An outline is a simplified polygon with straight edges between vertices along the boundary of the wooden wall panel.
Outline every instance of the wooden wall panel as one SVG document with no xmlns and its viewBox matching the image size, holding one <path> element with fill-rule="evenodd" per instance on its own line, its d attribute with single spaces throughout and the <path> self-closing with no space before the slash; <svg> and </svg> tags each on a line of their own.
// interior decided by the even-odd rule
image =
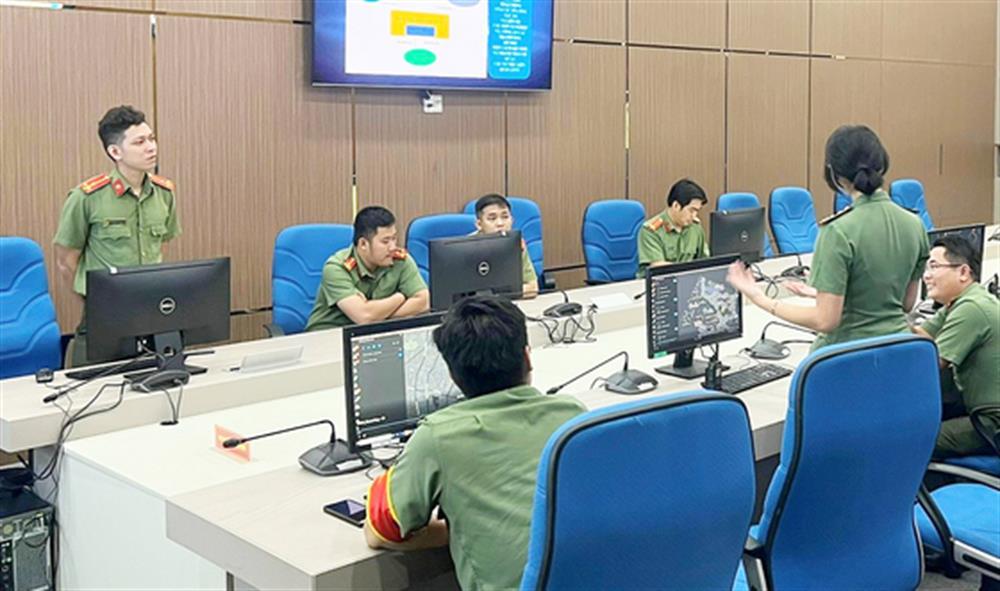
<svg viewBox="0 0 1000 591">
<path fill-rule="evenodd" d="M 568 39 L 620 41 L 625 40 L 626 22 L 626 0 L 554 0 L 554 36 L 559 39 Z"/>
<path fill-rule="evenodd" d="M 625 197 L 624 112 L 625 72 L 625 49 L 620 47 L 557 43 L 554 49 L 554 90 L 546 93 L 510 95 L 509 99 L 508 146 L 508 194 L 531 197 L 539 203 L 544 221 L 545 267 L 583 263 L 583 258 L 579 239 L 583 212 L 587 204 L 594 200 Z"/>
<path fill-rule="evenodd" d="M 808 65 L 807 59 L 769 56 L 731 55 L 729 68 L 727 186 L 728 191 L 751 191 L 757 194 L 762 204 L 766 204 L 771 190 L 777 186 L 788 185 L 805 186 L 807 181 Z"/>
<path fill-rule="evenodd" d="M 0 234 L 27 236 L 40 244 L 45 252 L 50 284 L 62 330 L 71 331 L 79 321 L 80 304 L 71 291 L 71 284 L 56 277 L 51 245 L 61 209 L 69 190 L 85 179 L 113 168 L 97 137 L 97 123 L 109 107 L 129 103 L 153 116 L 152 45 L 147 16 L 77 11 L 55 11 L 0 7 Z M 109 55 L 118 55 L 114 68 L 105 66 Z M 87 43 L 74 43 L 70 52 L 65 40 L 88 39 Z M 115 30 L 115 35 L 95 35 L 92 31 Z"/>
<path fill-rule="evenodd" d="M 497 93 L 445 92 L 443 114 L 423 114 L 420 91 L 358 90 L 356 97 L 356 126 L 358 206 L 383 205 L 396 213 L 400 238 L 405 240 L 405 230 L 411 218 L 432 213 L 459 212 L 467 201 L 489 192 L 504 192 L 503 95 Z"/>
<path fill-rule="evenodd" d="M 809 48 L 809 38 L 810 0 L 729 0 L 729 47 L 737 49 L 750 49 L 797 52 L 807 52 Z"/>
<path fill-rule="evenodd" d="M 156 10 L 171 13 L 198 14 L 216 16 L 230 16 L 282 20 L 310 20 L 312 16 L 312 8 L 313 0 L 156 0 Z"/>
<path fill-rule="evenodd" d="M 855 57 L 880 58 L 882 54 L 883 17 L 883 0 L 813 0 L 812 52 L 819 54 L 829 54 Z M 885 3 L 891 3 L 895 0 L 889 0 Z"/>
<path fill-rule="evenodd" d="M 633 48 L 630 52 L 630 107 L 629 197 L 643 202 L 649 215 L 662 210 L 669 187 L 680 178 L 690 177 L 703 187 L 714 205 L 715 197 L 721 193 L 724 185 L 725 130 L 725 57 L 721 54 L 653 49 Z"/>
<path fill-rule="evenodd" d="M 71 2 L 66 2 L 66 4 L 71 4 L 76 7 L 85 8 L 107 8 L 124 10 L 151 11 L 153 8 L 153 0 L 74 0 Z"/>
<path fill-rule="evenodd" d="M 821 218 L 833 212 L 833 196 L 824 179 L 825 144 L 831 133 L 840 126 L 861 124 L 869 126 L 878 134 L 882 132 L 881 117 L 882 73 L 881 65 L 878 61 L 814 59 L 811 63 L 811 69 L 810 158 L 808 165 L 809 188 L 813 195 L 817 214 Z"/>
<path fill-rule="evenodd" d="M 997 32 L 997 2 L 980 0 L 938 0 L 931 2 L 920 0 L 893 0 L 884 2 L 883 25 L 884 47 L 883 58 L 920 60 L 988 65 L 993 64 Z"/>
<path fill-rule="evenodd" d="M 629 0 L 629 42 L 634 43 L 644 43 L 704 47 L 723 47 L 726 42 L 726 0 Z"/>
<path fill-rule="evenodd" d="M 172 258 L 186 259 L 225 255 L 232 256 L 233 307 L 248 308 L 270 305 L 270 275 L 274 238 L 284 226 L 312 222 L 349 222 L 351 218 L 350 182 L 351 166 L 350 94 L 344 89 L 311 89 L 306 65 L 307 26 L 226 20 L 161 17 L 157 42 L 160 160 L 162 173 L 177 183 L 180 215 L 184 232 L 171 252 Z"/>
<path fill-rule="evenodd" d="M 262 326 L 271 322 L 272 317 L 270 312 L 261 312 L 263 313 L 243 314 L 233 315 L 230 319 L 230 338 L 228 342 L 238 342 L 262 339 L 266 337 L 266 333 Z"/>
</svg>

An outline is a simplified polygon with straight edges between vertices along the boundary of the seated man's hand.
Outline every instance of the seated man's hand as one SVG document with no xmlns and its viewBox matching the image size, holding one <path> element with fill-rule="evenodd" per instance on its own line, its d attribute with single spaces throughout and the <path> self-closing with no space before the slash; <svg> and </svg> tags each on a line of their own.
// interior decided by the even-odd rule
<svg viewBox="0 0 1000 591">
<path fill-rule="evenodd" d="M 802 282 L 794 281 L 784 282 L 783 284 L 787 291 L 791 292 L 792 294 L 804 297 L 815 298 L 817 294 L 817 290 L 814 288 Z"/>
</svg>

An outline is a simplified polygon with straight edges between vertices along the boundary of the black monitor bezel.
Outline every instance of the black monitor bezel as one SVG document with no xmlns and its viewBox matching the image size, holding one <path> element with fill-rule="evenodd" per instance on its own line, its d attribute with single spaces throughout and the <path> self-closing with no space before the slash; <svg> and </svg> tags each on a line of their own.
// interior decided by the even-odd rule
<svg viewBox="0 0 1000 591">
<path fill-rule="evenodd" d="M 928 243 L 929 249 L 933 247 L 934 241 L 937 239 L 932 239 L 931 235 L 943 235 L 967 230 L 980 229 L 980 240 L 978 245 L 973 245 L 974 248 L 978 248 L 981 269 L 985 252 L 985 247 L 987 239 L 985 230 L 986 228 L 986 223 L 974 223 L 943 228 L 937 228 L 927 231 Z M 920 296 L 922 300 L 927 298 L 927 290 L 926 285 L 921 276 L 920 287 Z M 981 282 L 982 277 L 978 278 Z"/>
<path fill-rule="evenodd" d="M 520 230 L 513 230 L 506 232 L 487 234 L 478 234 L 433 239 L 428 242 L 428 274 L 431 303 L 431 309 L 437 311 L 445 311 L 453 305 L 454 301 L 449 302 L 446 307 L 443 302 L 448 299 L 455 300 L 454 292 L 448 294 L 448 298 L 441 297 L 441 281 L 435 281 L 435 263 L 436 255 L 440 256 L 442 248 L 447 248 L 453 245 L 466 246 L 479 243 L 495 241 L 504 241 L 510 243 L 511 256 L 511 268 L 516 268 L 516 282 L 506 286 L 514 289 L 503 290 L 503 286 L 489 287 L 492 294 L 513 299 L 518 299 L 523 296 L 522 248 L 522 236 Z M 450 278 L 454 270 L 447 267 L 443 272 Z"/>
<path fill-rule="evenodd" d="M 653 277 L 696 271 L 713 268 L 724 268 L 741 259 L 740 255 L 730 254 L 694 260 L 688 262 L 671 264 L 655 267 L 648 267 L 645 276 L 645 326 L 647 350 L 647 358 L 652 359 L 656 357 L 690 349 L 694 347 L 706 346 L 731 340 L 735 340 L 743 337 L 743 298 L 741 294 L 737 299 L 737 304 L 739 319 L 739 325 L 738 334 L 730 333 L 722 335 L 717 335 L 696 343 L 679 345 L 660 351 L 654 351 L 652 339 L 651 322 L 653 299 L 650 295 Z"/>
<path fill-rule="evenodd" d="M 353 384 L 354 377 L 353 372 L 351 341 L 356 337 L 368 336 L 383 333 L 391 333 L 441 324 L 445 312 L 432 312 L 425 314 L 408 318 L 389 320 L 374 323 L 349 325 L 342 328 L 342 359 L 344 375 L 343 387 L 345 403 L 347 435 L 347 443 L 352 452 L 365 451 L 371 449 L 370 445 L 358 445 L 358 430 L 354 419 L 355 415 Z M 412 420 L 412 428 L 416 427 L 420 419 Z"/>
<path fill-rule="evenodd" d="M 767 227 L 768 222 L 765 207 L 759 206 L 754 208 L 720 210 L 710 211 L 709 228 L 709 241 L 710 251 L 713 255 L 722 256 L 732 254 L 738 254 L 746 263 L 753 263 L 766 259 L 764 241 L 768 240 Z M 748 251 L 742 251 L 738 253 L 719 253 L 720 247 L 714 242 L 720 239 L 720 231 L 723 218 L 748 218 L 752 215 L 755 216 L 759 215 L 761 221 L 760 228 L 761 235 L 760 240 L 756 241 L 757 247 L 753 252 L 755 256 L 747 256 Z"/>
</svg>

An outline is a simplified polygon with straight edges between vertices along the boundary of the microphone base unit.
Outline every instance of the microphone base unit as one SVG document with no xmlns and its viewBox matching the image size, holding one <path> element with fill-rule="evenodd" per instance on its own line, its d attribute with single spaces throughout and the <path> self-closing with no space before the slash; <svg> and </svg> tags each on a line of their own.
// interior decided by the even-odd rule
<svg viewBox="0 0 1000 591">
<path fill-rule="evenodd" d="M 624 395 L 636 395 L 650 392 L 657 387 L 658 382 L 655 378 L 644 372 L 633 369 L 629 369 L 613 373 L 607 378 L 604 387 L 608 391 Z"/>
<path fill-rule="evenodd" d="M 358 471 L 372 466 L 371 460 L 351 451 L 348 443 L 338 438 L 334 441 L 324 443 L 308 450 L 299 457 L 299 464 L 305 469 L 320 476 L 334 476 Z"/>
</svg>

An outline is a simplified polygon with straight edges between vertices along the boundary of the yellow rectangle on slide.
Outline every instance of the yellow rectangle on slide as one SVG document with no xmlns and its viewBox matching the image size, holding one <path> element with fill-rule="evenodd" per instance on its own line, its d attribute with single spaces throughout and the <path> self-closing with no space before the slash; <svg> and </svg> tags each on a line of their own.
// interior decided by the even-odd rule
<svg viewBox="0 0 1000 591">
<path fill-rule="evenodd" d="M 426 27 L 434 27 L 434 32 L 433 37 L 438 38 L 445 39 L 449 38 L 449 16 L 444 14 L 438 14 L 408 11 L 399 11 L 395 10 L 391 12 L 391 34 L 394 36 L 405 36 L 409 34 L 407 30 L 407 26 Z"/>
</svg>

